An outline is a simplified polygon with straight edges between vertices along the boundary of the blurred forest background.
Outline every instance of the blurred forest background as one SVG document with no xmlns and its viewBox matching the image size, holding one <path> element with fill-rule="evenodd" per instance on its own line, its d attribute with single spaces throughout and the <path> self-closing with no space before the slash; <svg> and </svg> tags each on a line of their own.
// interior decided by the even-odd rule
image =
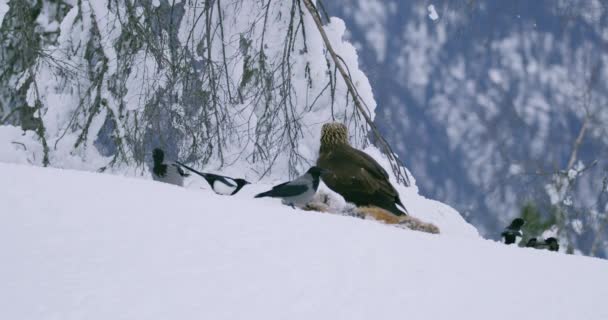
<svg viewBox="0 0 608 320">
<path fill-rule="evenodd" d="M 323 2 L 328 13 L 345 19 L 352 41 L 356 44 L 363 68 L 370 80 L 378 104 L 376 122 L 395 150 L 415 176 L 423 194 L 454 206 L 487 237 L 498 239 L 501 231 L 513 218 L 522 215 L 528 218 L 527 237 L 557 235 L 570 251 L 605 257 L 607 246 L 608 92 L 608 3 L 598 0 L 495 1 L 491 0 L 407 1 L 336 0 Z M 439 17 L 431 20 L 429 7 L 432 3 Z"/>
</svg>

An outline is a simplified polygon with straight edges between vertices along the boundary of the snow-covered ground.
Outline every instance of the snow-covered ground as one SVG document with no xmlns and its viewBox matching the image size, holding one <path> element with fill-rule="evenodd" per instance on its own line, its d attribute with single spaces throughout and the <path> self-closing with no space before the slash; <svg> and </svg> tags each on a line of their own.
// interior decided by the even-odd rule
<svg viewBox="0 0 608 320">
<path fill-rule="evenodd" d="M 477 237 L 463 220 L 461 228 L 452 225 L 440 236 L 395 228 L 375 222 L 342 216 L 296 210 L 283 206 L 276 199 L 253 199 L 252 194 L 266 187 L 261 185 L 248 186 L 235 197 L 220 196 L 196 187 L 182 188 L 146 180 L 83 172 L 5 164 L 0 164 L 0 319 L 101 319 L 333 319 L 608 319 L 608 262 L 592 258 L 507 246 Z"/>
</svg>

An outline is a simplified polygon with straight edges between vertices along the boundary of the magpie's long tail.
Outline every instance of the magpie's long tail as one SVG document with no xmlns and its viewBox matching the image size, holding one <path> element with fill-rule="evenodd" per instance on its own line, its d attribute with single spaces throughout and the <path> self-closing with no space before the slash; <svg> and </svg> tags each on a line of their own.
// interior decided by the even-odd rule
<svg viewBox="0 0 608 320">
<path fill-rule="evenodd" d="M 271 195 L 271 191 L 266 191 L 268 192 L 265 192 L 255 195 L 254 198 L 258 198 L 270 196 Z"/>
<path fill-rule="evenodd" d="M 176 161 L 174 162 L 181 166 L 189 170 L 190 171 L 195 173 L 205 178 L 206 178 L 206 175 L 203 173 L 194 169 L 193 168 L 186 165 L 178 161 Z"/>
<path fill-rule="evenodd" d="M 226 177 L 219 175 L 213 175 L 198 171 L 178 161 L 175 161 L 177 164 L 199 175 L 209 182 L 209 184 L 212 184 L 213 178 L 219 180 L 225 184 L 232 187 L 236 187 L 237 186 L 233 183 L 227 180 Z"/>
</svg>

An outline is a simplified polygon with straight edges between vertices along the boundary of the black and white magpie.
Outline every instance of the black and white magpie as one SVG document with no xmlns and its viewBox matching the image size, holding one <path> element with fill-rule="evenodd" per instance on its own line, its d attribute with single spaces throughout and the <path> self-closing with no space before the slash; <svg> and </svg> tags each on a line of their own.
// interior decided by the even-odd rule
<svg viewBox="0 0 608 320">
<path fill-rule="evenodd" d="M 319 167 L 313 166 L 303 175 L 291 181 L 274 186 L 271 190 L 256 195 L 255 198 L 267 197 L 282 198 L 282 202 L 293 207 L 297 206 L 301 208 L 305 206 L 311 201 L 317 191 L 320 180 L 320 175 L 329 171 Z"/>
<path fill-rule="evenodd" d="M 550 238 L 545 239 L 545 244 L 550 251 L 559 251 L 559 243 L 557 239 L 553 237 L 548 237 Z"/>
<path fill-rule="evenodd" d="M 553 237 L 550 237 L 541 242 L 538 242 L 536 238 L 533 238 L 529 240 L 526 246 L 527 247 L 532 247 L 538 249 L 547 249 L 551 251 L 559 251 L 559 244 L 557 239 Z"/>
<path fill-rule="evenodd" d="M 537 238 L 530 238 L 526 244 L 526 247 L 536 248 L 536 247 L 538 243 Z"/>
<path fill-rule="evenodd" d="M 184 177 L 190 176 L 175 163 L 166 163 L 164 160 L 164 151 L 158 147 L 153 150 L 153 166 L 152 170 L 153 180 L 163 182 L 180 186 L 183 186 Z"/>
<path fill-rule="evenodd" d="M 208 173 L 201 172 L 194 169 L 178 161 L 176 161 L 177 164 L 199 175 L 205 179 L 216 193 L 222 195 L 233 195 L 237 193 L 246 185 L 251 183 L 244 179 L 238 178 L 232 178 L 225 176 Z"/>
<path fill-rule="evenodd" d="M 521 218 L 515 218 L 511 223 L 501 234 L 504 240 L 505 245 L 506 244 L 511 244 L 515 243 L 517 237 L 522 237 L 523 235 L 521 231 L 521 227 L 525 224 L 525 221 Z"/>
</svg>

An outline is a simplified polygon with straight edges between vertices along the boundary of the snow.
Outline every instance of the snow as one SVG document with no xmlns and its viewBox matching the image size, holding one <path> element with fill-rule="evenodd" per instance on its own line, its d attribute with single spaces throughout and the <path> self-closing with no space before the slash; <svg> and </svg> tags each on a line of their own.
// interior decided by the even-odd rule
<svg viewBox="0 0 608 320">
<path fill-rule="evenodd" d="M 500 70 L 496 69 L 489 69 L 488 71 L 488 75 L 491 81 L 497 84 L 500 84 L 504 82 L 503 77 L 501 74 Z"/>
<path fill-rule="evenodd" d="M 438 19 L 439 17 L 435 9 L 434 4 L 433 6 L 432 4 L 428 6 L 429 16 L 430 19 L 434 21 Z"/>
<path fill-rule="evenodd" d="M 509 167 L 509 173 L 513 175 L 518 175 L 523 173 L 524 171 L 523 167 L 521 165 L 517 164 L 510 164 Z"/>
<path fill-rule="evenodd" d="M 9 8 L 7 1 L 8 0 L 0 0 L 0 26 L 2 25 L 3 19 L 6 13 L 8 12 Z"/>
<path fill-rule="evenodd" d="M 187 189 L 146 180 L 67 170 L 0 164 L 2 210 L 0 214 L 0 319 L 396 319 L 607 319 L 608 265 L 604 260 L 509 246 L 479 238 L 445 234 L 433 235 L 390 227 L 376 222 L 341 216 L 296 210 L 283 206 L 275 199 L 253 199 L 252 195 L 266 185 L 248 185 L 236 197 L 219 196 L 209 190 Z"/>
<path fill-rule="evenodd" d="M 583 232 L 584 226 L 583 222 L 579 219 L 574 219 L 572 222 L 572 226 L 576 233 L 580 235 Z"/>
<path fill-rule="evenodd" d="M 556 186 L 553 184 L 546 184 L 545 186 L 545 190 L 550 199 L 550 203 L 553 205 L 557 204 L 562 195 L 560 193 Z"/>
<path fill-rule="evenodd" d="M 295 17 L 291 13 L 298 3 L 242 1 L 237 5 L 231 2 L 216 2 L 209 16 L 201 15 L 205 1 L 188 1 L 171 9 L 178 1 L 137 2 L 133 4 L 134 15 L 127 14 L 127 5 L 101 0 L 76 2 L 63 14 L 56 14 L 47 5 L 37 21 L 42 29 L 58 31 L 57 41 L 46 41 L 40 51 L 48 53 L 49 59 L 42 57 L 36 60 L 35 82 L 21 74 L 11 75 L 13 81 L 22 85 L 10 90 L 26 90 L 29 107 L 40 105 L 39 117 L 45 128 L 44 134 L 50 166 L 93 171 L 105 168 L 110 171 L 145 170 L 141 155 L 160 145 L 177 157 L 188 158 L 211 169 L 230 170 L 256 178 L 265 177 L 277 179 L 287 171 L 292 179 L 316 161 L 321 125 L 333 120 L 345 123 L 349 128 L 353 145 L 360 147 L 367 145 L 369 129 L 356 112 L 344 81 L 331 72 L 335 69 L 311 16 L 306 9 Z M 376 105 L 369 80 L 360 69 L 355 48 L 345 39 L 346 27 L 342 20 L 334 17 L 324 27 L 335 51 L 343 60 L 361 97 L 373 118 Z M 176 40 L 167 41 L 169 29 L 158 31 L 152 22 L 174 13 Z M 22 144 L 29 150 L 36 150 L 34 164 L 42 165 L 43 156 L 38 139 Z M 217 85 L 213 102 L 220 106 L 218 113 L 210 113 L 204 97 Z M 276 84 L 266 89 L 256 78 L 266 76 Z M 206 143 L 213 131 L 222 143 Z M 252 72 L 252 82 L 242 82 L 245 70 Z M 292 110 L 289 115 L 278 117 L 273 115 L 286 108 Z M 209 60 L 219 64 L 211 78 Z M 292 24 L 297 27 L 291 36 L 285 37 Z M 136 41 L 149 28 L 155 31 Z M 192 154 L 193 144 L 202 146 Z M 223 22 L 219 30 L 219 11 Z M 143 10 L 152 4 L 154 10 Z M 176 69 L 185 74 L 176 75 Z"/>
<path fill-rule="evenodd" d="M 105 55 L 108 60 L 108 64 L 109 72 L 112 73 L 116 72 L 118 60 L 117 54 L 113 45 L 121 34 L 121 25 L 114 22 L 113 19 L 115 13 L 111 12 L 110 9 L 104 1 L 89 1 L 89 9 L 100 29 L 100 33 L 104 35 L 101 42 L 102 47 Z M 124 8 L 118 7 L 119 14 L 125 14 Z M 86 10 L 86 5 L 81 9 Z"/>
<path fill-rule="evenodd" d="M 24 131 L 17 127 L 8 125 L 0 126 L 0 162 L 12 163 L 31 164 L 42 160 L 36 158 L 36 154 L 42 153 L 42 145 L 37 141 L 35 133 L 32 131 Z"/>
</svg>

